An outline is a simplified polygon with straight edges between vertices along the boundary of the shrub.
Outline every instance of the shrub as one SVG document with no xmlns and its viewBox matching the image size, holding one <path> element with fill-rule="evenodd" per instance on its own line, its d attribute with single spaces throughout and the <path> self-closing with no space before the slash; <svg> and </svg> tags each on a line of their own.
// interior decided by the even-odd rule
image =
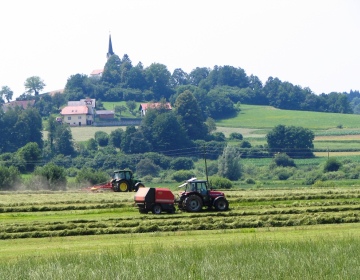
<svg viewBox="0 0 360 280">
<path fill-rule="evenodd" d="M 250 184 L 255 184 L 256 183 L 254 179 L 250 178 L 247 178 L 245 181 L 245 183 Z"/>
<path fill-rule="evenodd" d="M 136 165 L 136 167 L 137 175 L 141 177 L 144 176 L 148 175 L 157 176 L 159 172 L 160 168 L 159 166 L 154 163 L 151 159 L 147 158 L 143 159 Z"/>
<path fill-rule="evenodd" d="M 295 167 L 296 165 L 293 159 L 292 159 L 285 153 L 280 153 L 275 156 L 273 161 L 277 166 L 290 167 Z"/>
<path fill-rule="evenodd" d="M 238 145 L 237 146 L 237 147 L 244 148 L 251 148 L 252 147 L 250 142 L 245 140 L 243 141 Z"/>
<path fill-rule="evenodd" d="M 181 170 L 174 172 L 171 177 L 171 179 L 177 181 L 177 182 L 181 182 L 189 179 L 195 176 L 195 175 L 193 171 L 185 170 Z"/>
<path fill-rule="evenodd" d="M 8 190 L 14 187 L 15 184 L 19 181 L 20 181 L 20 174 L 19 170 L 15 167 L 14 166 L 10 166 L 9 168 L 4 166 L 0 166 L 0 190 Z"/>
<path fill-rule="evenodd" d="M 221 177 L 211 177 L 210 182 L 212 188 L 217 189 L 229 189 L 233 187 L 232 183 L 229 179 Z"/>
<path fill-rule="evenodd" d="M 153 177 L 151 175 L 147 175 L 143 177 L 142 176 L 142 180 L 145 182 L 151 183 L 153 181 Z"/>
<path fill-rule="evenodd" d="M 303 183 L 306 185 L 311 185 L 315 183 L 316 181 L 321 179 L 322 175 L 318 170 L 311 172 L 307 173 L 307 174 Z"/>
<path fill-rule="evenodd" d="M 278 179 L 281 180 L 287 180 L 291 175 L 285 171 L 281 171 L 283 172 L 278 173 Z"/>
<path fill-rule="evenodd" d="M 220 132 L 213 132 L 215 133 L 211 134 L 214 140 L 215 141 L 222 142 L 226 141 L 226 137 L 225 137 L 224 133 Z"/>
<path fill-rule="evenodd" d="M 76 177 L 79 171 L 80 170 L 74 167 L 70 167 L 72 168 L 68 168 L 66 171 L 67 176 L 70 177 Z"/>
<path fill-rule="evenodd" d="M 99 171 L 95 171 L 95 169 L 91 168 L 82 168 L 78 173 L 76 177 L 76 182 L 80 183 L 84 183 L 88 182 L 93 185 L 102 183 L 106 183 L 108 181 L 109 177 L 105 172 Z"/>
<path fill-rule="evenodd" d="M 194 168 L 194 164 L 192 159 L 183 157 L 180 157 L 175 159 L 170 162 L 170 168 L 176 170 L 189 170 Z"/>
<path fill-rule="evenodd" d="M 42 167 L 37 167 L 34 172 L 34 175 L 39 176 L 45 178 L 49 185 L 48 184 L 49 189 L 54 190 L 65 189 L 67 181 L 66 176 L 65 168 L 64 167 L 60 167 L 54 164 L 54 163 L 51 163 L 47 164 Z"/>
<path fill-rule="evenodd" d="M 339 180 L 344 179 L 346 178 L 346 174 L 342 171 L 336 171 L 334 172 L 328 172 L 322 175 L 321 178 L 322 181 L 331 180 Z"/>
<path fill-rule="evenodd" d="M 329 158 L 325 163 L 323 171 L 325 172 L 329 172 L 338 171 L 339 169 L 342 165 L 342 163 L 335 158 Z"/>
<path fill-rule="evenodd" d="M 236 132 L 232 132 L 231 134 L 230 132 L 229 138 L 232 140 L 243 140 L 243 138 L 242 134 Z"/>
<path fill-rule="evenodd" d="M 334 188 L 339 186 L 335 183 L 330 181 L 324 181 L 326 182 L 319 180 L 315 182 L 312 186 L 312 187 L 317 188 Z"/>
</svg>

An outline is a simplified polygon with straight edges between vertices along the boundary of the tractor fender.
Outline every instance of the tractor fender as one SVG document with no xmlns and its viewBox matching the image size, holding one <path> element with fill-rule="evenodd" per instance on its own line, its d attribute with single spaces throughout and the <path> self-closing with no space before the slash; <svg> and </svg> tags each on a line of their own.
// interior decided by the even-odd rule
<svg viewBox="0 0 360 280">
<path fill-rule="evenodd" d="M 215 198 L 212 203 L 212 206 L 215 206 L 215 203 L 220 199 L 225 199 L 225 200 L 227 199 L 223 196 L 219 196 Z"/>
</svg>

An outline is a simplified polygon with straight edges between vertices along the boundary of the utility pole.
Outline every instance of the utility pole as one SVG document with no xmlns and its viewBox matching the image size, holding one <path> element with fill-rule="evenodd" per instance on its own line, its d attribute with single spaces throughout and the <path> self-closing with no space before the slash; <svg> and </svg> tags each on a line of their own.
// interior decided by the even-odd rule
<svg viewBox="0 0 360 280">
<path fill-rule="evenodd" d="M 205 143 L 203 147 L 204 155 L 205 165 L 206 179 L 208 183 L 208 176 L 207 167 L 206 156 L 206 152 Z"/>
</svg>

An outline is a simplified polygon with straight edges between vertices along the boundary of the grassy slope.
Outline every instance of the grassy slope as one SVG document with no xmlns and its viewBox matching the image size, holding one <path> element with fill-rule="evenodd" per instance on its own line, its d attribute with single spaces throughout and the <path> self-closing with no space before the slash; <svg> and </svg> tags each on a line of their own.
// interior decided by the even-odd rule
<svg viewBox="0 0 360 280">
<path fill-rule="evenodd" d="M 316 112 L 298 111 L 282 110 L 276 109 L 270 106 L 264 106 L 242 105 L 241 107 L 242 111 L 234 118 L 215 121 L 217 126 L 228 127 L 259 128 L 271 128 L 279 124 L 286 125 L 293 125 L 305 127 L 314 130 L 330 129 L 336 127 L 341 124 L 345 128 L 360 128 L 360 115 L 348 114 L 324 113 Z"/>
</svg>

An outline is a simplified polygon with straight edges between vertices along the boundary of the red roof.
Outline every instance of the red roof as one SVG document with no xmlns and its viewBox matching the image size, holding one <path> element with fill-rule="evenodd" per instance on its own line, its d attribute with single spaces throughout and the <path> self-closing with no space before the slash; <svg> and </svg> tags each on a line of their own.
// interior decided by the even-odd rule
<svg viewBox="0 0 360 280">
<path fill-rule="evenodd" d="M 98 70 L 93 70 L 91 74 L 89 75 L 98 75 L 104 72 L 104 69 L 96 69 Z"/>
<path fill-rule="evenodd" d="M 140 105 L 142 109 L 143 110 L 147 110 L 148 107 L 152 108 L 156 108 L 162 105 L 162 103 L 144 103 L 140 104 Z M 172 109 L 171 104 L 169 103 L 165 103 L 166 108 L 170 110 Z"/>
<path fill-rule="evenodd" d="M 8 106 L 15 107 L 17 105 L 23 107 L 25 110 L 30 102 L 30 106 L 33 106 L 35 102 L 35 100 L 27 100 L 25 101 L 14 101 L 4 104 L 7 108 Z"/>
<path fill-rule="evenodd" d="M 88 107 L 86 106 L 67 106 L 63 108 L 61 112 L 61 115 L 72 115 L 83 114 L 87 114 L 88 112 Z"/>
</svg>

